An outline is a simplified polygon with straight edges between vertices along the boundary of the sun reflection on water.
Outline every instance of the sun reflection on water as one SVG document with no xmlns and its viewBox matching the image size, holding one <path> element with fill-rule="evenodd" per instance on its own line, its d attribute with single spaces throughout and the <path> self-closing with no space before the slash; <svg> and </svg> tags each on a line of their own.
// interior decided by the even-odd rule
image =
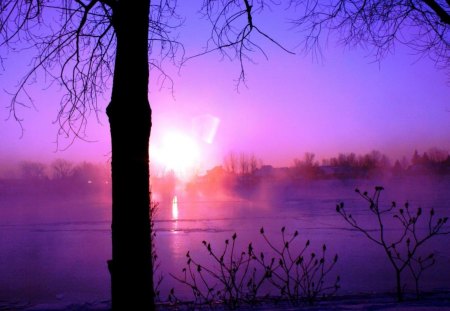
<svg viewBox="0 0 450 311">
<path fill-rule="evenodd" d="M 178 220 L 179 215 L 178 204 L 177 196 L 176 195 L 173 197 L 172 204 L 172 219 L 177 220 Z"/>
</svg>

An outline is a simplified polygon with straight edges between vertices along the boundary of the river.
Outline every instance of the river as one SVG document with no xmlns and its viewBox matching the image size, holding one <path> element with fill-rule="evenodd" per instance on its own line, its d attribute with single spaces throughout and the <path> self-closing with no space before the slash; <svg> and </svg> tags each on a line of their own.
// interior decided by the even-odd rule
<svg viewBox="0 0 450 311">
<path fill-rule="evenodd" d="M 193 259 L 206 266 L 214 264 L 202 241 L 210 242 L 215 252 L 220 252 L 225 245 L 225 240 L 230 239 L 236 232 L 236 250 L 246 251 L 250 241 L 258 254 L 262 251 L 271 256 L 271 251 L 259 232 L 262 226 L 267 237 L 278 246 L 281 242 L 281 228 L 285 227 L 286 236 L 292 234 L 297 230 L 299 234 L 291 249 L 303 247 L 307 240 L 311 241 L 310 251 L 320 252 L 324 243 L 327 247 L 327 258 L 331 259 L 338 253 L 339 259 L 326 281 L 333 283 L 335 275 L 341 275 L 339 294 L 394 292 L 395 288 L 394 274 L 382 249 L 359 232 L 352 229 L 335 210 L 336 205 L 343 201 L 347 210 L 367 228 L 374 229 L 376 224 L 364 200 L 353 190 L 357 187 L 372 192 L 374 186 L 382 184 L 385 188 L 381 197 L 382 206 L 388 206 L 394 200 L 401 204 L 408 201 L 413 211 L 421 206 L 427 218 L 430 207 L 434 209 L 437 216 L 450 216 L 450 176 L 438 178 L 422 177 L 381 181 L 365 180 L 337 180 L 305 181 L 280 189 L 273 185 L 276 195 L 268 197 L 264 193 L 270 192 L 271 186 L 266 186 L 260 196 L 244 199 L 238 196 L 217 198 L 217 196 L 194 198 L 185 196 L 181 189 L 172 200 L 160 201 L 155 218 L 156 242 L 159 266 L 156 274 L 163 277 L 160 287 L 162 300 L 166 298 L 171 288 L 175 288 L 176 296 L 191 300 L 190 290 L 175 280 L 170 274 L 180 277 L 187 261 L 186 255 L 188 251 Z M 35 191 L 26 194 L 3 192 L 0 197 L 0 303 L 77 303 L 110 300 L 110 281 L 106 261 L 111 258 L 110 203 L 107 195 L 71 196 Z M 423 246 L 424 256 L 431 252 L 435 254 L 436 263 L 424 272 L 420 282 L 422 290 L 450 290 L 450 234 L 432 238 Z M 385 231 L 393 235 L 399 232 L 397 225 L 389 219 Z M 412 290 L 413 286 L 410 279 L 406 278 L 407 290 Z M 422 225 L 418 230 L 421 235 L 426 225 Z"/>
</svg>

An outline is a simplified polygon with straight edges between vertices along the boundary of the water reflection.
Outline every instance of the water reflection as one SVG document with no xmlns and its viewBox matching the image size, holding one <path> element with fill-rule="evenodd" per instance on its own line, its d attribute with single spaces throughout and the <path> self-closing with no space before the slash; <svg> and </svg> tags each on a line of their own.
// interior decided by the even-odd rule
<svg viewBox="0 0 450 311">
<path fill-rule="evenodd" d="M 156 217 L 156 247 L 161 263 L 161 273 L 164 277 L 161 298 L 174 287 L 182 298 L 190 299 L 191 292 L 181 292 L 185 288 L 170 278 L 169 273 L 181 276 L 187 261 L 186 254 L 188 250 L 203 264 L 208 264 L 210 257 L 201 241 L 206 240 L 220 249 L 233 233 L 237 231 L 239 244 L 236 249 L 245 250 L 250 241 L 257 251 L 265 251 L 267 246 L 259 233 L 259 228 L 264 227 L 268 235 L 276 242 L 281 240 L 280 228 L 284 226 L 289 230 L 299 230 L 299 244 L 311 239 L 312 247 L 319 251 L 322 244 L 326 244 L 331 255 L 338 252 L 339 260 L 335 271 L 342 276 L 341 294 L 375 291 L 388 291 L 392 289 L 395 279 L 382 251 L 369 245 L 365 237 L 349 229 L 335 211 L 336 203 L 343 201 L 363 223 L 369 223 L 370 212 L 353 191 L 355 187 L 368 190 L 378 182 L 367 180 L 345 181 L 321 180 L 306 186 L 286 190 L 286 194 L 278 200 L 267 202 L 270 208 L 259 208 L 264 201 L 225 200 L 221 201 L 205 197 L 198 201 L 183 196 L 181 192 L 162 201 Z M 75 301 L 108 301 L 110 276 L 105 266 L 106 259 L 111 258 L 110 221 L 111 214 L 109 201 L 85 196 L 62 200 L 60 196 L 50 195 L 36 198 L 16 195 L 6 196 L 2 193 L 0 197 L 0 276 L 0 301 L 24 301 L 32 303 L 36 301 L 68 303 Z M 421 179 L 400 183 L 394 181 L 386 186 L 386 192 L 383 198 L 388 207 L 393 199 L 402 202 L 408 200 L 413 207 L 423 206 L 425 210 L 433 206 L 437 215 L 447 216 L 449 212 L 450 192 L 450 178 L 427 183 Z M 450 275 L 450 249 L 444 246 L 448 244 L 448 235 L 431 240 L 426 248 L 437 254 L 436 264 L 424 272 L 421 287 L 426 290 L 441 289 L 448 290 Z"/>
<path fill-rule="evenodd" d="M 172 219 L 174 220 L 178 220 L 179 215 L 178 204 L 177 196 L 176 195 L 173 197 L 172 204 Z"/>
</svg>

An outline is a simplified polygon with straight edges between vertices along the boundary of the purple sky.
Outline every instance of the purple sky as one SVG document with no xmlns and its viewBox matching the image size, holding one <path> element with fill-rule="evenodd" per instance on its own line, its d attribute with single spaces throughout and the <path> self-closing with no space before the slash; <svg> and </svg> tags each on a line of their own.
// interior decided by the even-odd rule
<svg viewBox="0 0 450 311">
<path fill-rule="evenodd" d="M 235 80 L 239 74 L 239 65 L 215 54 L 203 56 L 189 61 L 178 74 L 175 68 L 167 67 L 175 82 L 173 95 L 165 86 L 161 89 L 156 76 L 152 75 L 150 99 L 153 110 L 154 124 L 151 141 L 156 151 L 164 144 L 164 136 L 168 133 L 182 133 L 198 146 L 200 153 L 196 159 L 202 170 L 221 163 L 225 154 L 231 151 L 253 153 L 267 163 L 278 165 L 290 165 L 294 157 L 302 157 L 305 152 L 315 152 L 318 158 L 330 157 L 342 152 L 364 153 L 376 149 L 394 158 L 404 155 L 410 156 L 415 149 L 422 151 L 432 147 L 450 150 L 450 98 L 449 77 L 445 71 L 435 69 L 433 62 L 410 54 L 410 50 L 400 46 L 380 63 L 373 62 L 364 49 L 350 50 L 330 43 L 324 51 L 324 59 L 313 61 L 310 56 L 304 56 L 295 46 L 299 43 L 301 34 L 287 30 L 290 26 L 272 21 L 266 28 L 281 42 L 299 53 L 290 55 L 266 42 L 262 44 L 270 59 L 266 60 L 261 54 L 254 54 L 254 63 L 246 64 L 247 86 L 241 85 L 237 92 Z M 43 85 L 37 84 L 32 89 L 36 109 L 19 108 L 25 130 L 22 139 L 19 125 L 13 120 L 7 120 L 10 96 L 2 91 L 0 96 L 0 160 L 23 160 L 24 159 L 50 160 L 61 157 L 76 161 L 88 161 L 105 162 L 109 157 L 108 121 L 100 111 L 100 124 L 92 115 L 87 133 L 91 143 L 77 141 L 65 151 L 58 151 L 55 143 L 58 126 L 54 123 L 61 93 L 54 87 L 43 90 Z M 207 38 L 208 23 L 188 19 L 181 30 L 181 39 L 185 41 L 188 54 L 201 51 Z M 6 70 L 0 74 L 1 89 L 12 90 L 27 64 L 25 52 L 6 55 Z M 215 136 L 208 142 L 204 141 L 205 120 L 219 120 Z M 59 137 L 61 147 L 66 146 L 69 141 Z M 103 112 L 108 101 L 107 97 L 101 101 Z M 191 16 L 194 10 L 182 8 Z"/>
</svg>

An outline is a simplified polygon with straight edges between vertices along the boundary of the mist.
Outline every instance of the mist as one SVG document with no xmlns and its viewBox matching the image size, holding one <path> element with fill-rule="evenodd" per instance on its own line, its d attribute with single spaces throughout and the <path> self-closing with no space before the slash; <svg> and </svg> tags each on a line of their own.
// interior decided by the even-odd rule
<svg viewBox="0 0 450 311">
<path fill-rule="evenodd" d="M 178 297 L 190 300 L 190 290 L 178 282 L 173 276 L 181 277 L 187 253 L 205 265 L 214 264 L 201 241 L 207 241 L 219 252 L 224 249 L 224 241 L 236 234 L 236 249 L 245 250 L 250 242 L 257 251 L 267 251 L 267 245 L 259 232 L 262 227 L 275 244 L 281 241 L 280 229 L 284 227 L 289 234 L 299 231 L 299 245 L 310 239 L 312 249 L 318 252 L 325 243 L 330 255 L 339 254 L 339 260 L 331 275 L 341 277 L 339 294 L 378 293 L 394 291 L 394 276 L 381 251 L 357 232 L 351 230 L 334 209 L 342 202 L 368 229 L 375 226 L 366 202 L 355 192 L 356 187 L 371 194 L 376 186 L 384 186 L 380 201 L 382 206 L 387 207 L 394 201 L 401 205 L 407 202 L 415 212 L 420 206 L 426 214 L 432 208 L 439 217 L 448 216 L 450 211 L 450 165 L 448 152 L 435 148 L 393 161 L 376 151 L 365 154 L 342 153 L 319 162 L 313 153 L 306 153 L 301 157 L 293 159 L 290 166 L 278 167 L 266 164 L 252 154 L 229 154 L 221 165 L 187 179 L 181 178 L 173 171 L 152 175 L 151 180 L 152 201 L 156 208 L 153 214 L 156 250 L 159 259 L 156 277 L 161 278 L 159 289 L 161 297 L 166 297 L 173 287 Z M 109 274 L 105 263 L 111 256 L 110 236 L 111 210 L 111 186 L 108 163 L 71 162 L 61 158 L 49 162 L 23 161 L 15 165 L 3 164 L 0 171 L 0 247 L 1 251 L 0 264 L 0 300 L 23 304 L 54 303 L 60 305 L 89 301 L 100 302 L 109 300 Z M 424 246 L 424 253 L 434 252 L 436 263 L 424 272 L 421 282 L 422 291 L 449 290 L 450 266 L 450 251 L 447 246 L 449 236 L 438 236 Z M 396 234 L 396 223 L 388 219 L 389 234 Z M 412 290 L 411 279 L 405 277 L 406 290 Z M 421 222 L 419 233 L 427 225 Z"/>
</svg>

